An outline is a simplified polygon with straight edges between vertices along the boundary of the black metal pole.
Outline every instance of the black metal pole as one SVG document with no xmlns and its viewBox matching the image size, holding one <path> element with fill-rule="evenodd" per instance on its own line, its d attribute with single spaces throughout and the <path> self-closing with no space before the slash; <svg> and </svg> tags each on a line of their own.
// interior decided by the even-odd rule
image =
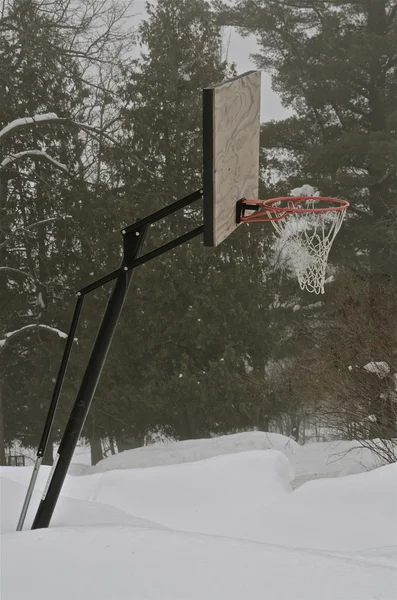
<svg viewBox="0 0 397 600">
<path fill-rule="evenodd" d="M 126 271 L 117 278 L 116 283 L 108 303 L 84 374 L 80 388 L 63 436 L 46 486 L 31 529 L 48 527 L 66 476 L 69 466 L 88 414 L 92 401 L 123 306 L 134 271 L 128 269 L 131 262 L 138 257 L 141 251 L 148 226 L 144 224 L 141 228 L 124 236 L 124 253 L 123 264 Z"/>
<path fill-rule="evenodd" d="M 21 531 L 23 527 L 26 516 L 35 484 L 41 464 L 47 445 L 60 395 L 66 372 L 79 319 L 81 312 L 84 296 L 79 296 L 77 300 L 63 354 L 58 373 L 57 378 L 41 438 L 36 456 L 36 460 L 17 526 L 17 531 Z"/>
<path fill-rule="evenodd" d="M 121 230 L 124 233 L 128 233 L 136 230 L 140 225 L 152 224 L 176 212 L 198 200 L 203 198 L 203 189 L 199 189 L 161 209 L 128 226 Z"/>
<path fill-rule="evenodd" d="M 133 269 L 148 262 L 157 257 L 185 243 L 202 234 L 204 230 L 204 226 L 202 225 L 195 229 L 186 233 L 175 239 L 141 256 L 130 263 L 128 270 Z M 85 295 L 113 280 L 120 276 L 124 272 L 124 268 L 121 267 L 97 280 L 81 289 L 78 293 L 82 295 Z"/>
<path fill-rule="evenodd" d="M 59 398 L 62 388 L 66 372 L 77 327 L 82 308 L 84 297 L 80 295 L 77 300 L 65 347 L 53 393 L 47 417 L 38 449 L 37 454 L 38 458 L 44 456 L 55 414 Z"/>
</svg>

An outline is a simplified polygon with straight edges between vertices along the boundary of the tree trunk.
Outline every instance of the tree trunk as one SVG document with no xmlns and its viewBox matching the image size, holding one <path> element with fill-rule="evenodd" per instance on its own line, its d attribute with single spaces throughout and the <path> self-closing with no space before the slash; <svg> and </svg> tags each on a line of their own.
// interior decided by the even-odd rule
<svg viewBox="0 0 397 600">
<path fill-rule="evenodd" d="M 258 413 L 255 424 L 253 425 L 259 430 L 257 431 L 269 432 L 269 428 L 270 420 L 268 415 L 265 410 L 261 407 L 258 412 Z"/>
<path fill-rule="evenodd" d="M 3 382 L 0 378 L 0 466 L 6 466 L 5 441 L 4 422 L 3 399 L 2 390 Z"/>
<path fill-rule="evenodd" d="M 117 436 L 116 439 L 117 446 L 119 453 L 127 450 L 134 449 L 144 446 L 144 440 L 143 436 L 130 436 L 124 435 L 122 436 Z"/>
<path fill-rule="evenodd" d="M 262 419 L 262 423 L 263 431 L 265 432 L 269 432 L 269 430 L 270 420 L 268 415 L 263 415 Z"/>
<path fill-rule="evenodd" d="M 111 454 L 111 455 L 115 455 L 116 453 L 115 443 L 115 439 L 111 436 L 109 438 L 109 443 Z"/>
<path fill-rule="evenodd" d="M 302 433 L 301 442 L 303 446 L 306 442 L 306 419 L 304 414 L 302 417 Z"/>
<path fill-rule="evenodd" d="M 92 466 L 96 465 L 99 462 L 104 459 L 102 448 L 101 439 L 96 437 L 89 437 L 90 448 L 91 452 L 91 462 Z"/>
<path fill-rule="evenodd" d="M 204 438 L 209 437 L 208 432 L 204 433 L 202 428 L 196 417 L 197 416 L 193 406 L 192 408 L 189 404 L 185 404 L 181 415 L 179 421 L 178 434 L 179 440 L 200 439 Z"/>
</svg>

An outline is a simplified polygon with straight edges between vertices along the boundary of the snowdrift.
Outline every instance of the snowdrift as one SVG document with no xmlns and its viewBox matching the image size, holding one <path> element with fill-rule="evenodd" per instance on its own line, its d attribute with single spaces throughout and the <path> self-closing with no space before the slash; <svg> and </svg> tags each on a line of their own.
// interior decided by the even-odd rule
<svg viewBox="0 0 397 600">
<path fill-rule="evenodd" d="M 337 478 L 310 481 L 266 508 L 265 514 L 249 538 L 292 547 L 298 543 L 300 548 L 337 551 L 364 551 L 370 548 L 390 547 L 397 544 L 397 464 L 390 464 L 365 473 Z"/>
<path fill-rule="evenodd" d="M 134 516 L 112 506 L 90 501 L 78 500 L 61 495 L 50 526 L 59 527 L 73 525 L 73 526 L 114 525 L 133 525 L 137 527 L 164 529 L 166 528 L 160 525 Z M 25 497 L 28 481 L 23 485 L 10 480 L 5 476 L 1 476 L 0 484 L 1 509 L 0 513 L 1 533 L 10 533 L 15 531 Z M 30 527 L 34 517 L 35 512 L 40 500 L 41 494 L 36 490 L 33 495 L 32 502 L 32 507 L 29 511 L 25 526 L 25 529 Z"/>
<path fill-rule="evenodd" d="M 215 532 L 230 535 L 234 530 L 239 535 L 247 510 L 258 519 L 267 505 L 290 492 L 294 472 L 288 459 L 278 451 L 254 451 L 220 456 L 187 464 L 179 464 L 162 467 L 113 471 L 86 476 L 68 476 L 61 494 L 69 503 L 59 503 L 54 514 L 52 525 L 80 525 L 82 521 L 73 502 L 85 501 L 84 509 L 87 514 L 90 504 L 94 504 L 89 519 L 100 519 L 102 508 L 111 507 L 116 511 L 121 511 L 144 520 L 154 521 L 166 527 L 209 533 Z M 40 492 L 44 489 L 46 478 L 41 472 L 36 494 L 26 522 L 28 528 L 32 520 L 39 501 Z M 14 521 L 13 530 L 17 519 L 14 489 L 12 498 L 5 513 L 12 514 Z M 8 477 L 21 477 L 22 469 L 12 468 Z M 104 519 L 119 519 L 121 515 L 106 513 Z M 4 531 L 9 531 L 10 522 L 7 516 Z M 25 487 L 28 483 L 29 470 L 25 469 Z M 23 495 L 21 491 L 19 506 L 23 504 Z"/>
<path fill-rule="evenodd" d="M 300 446 L 292 439 L 280 434 L 265 432 L 253 431 L 210 438 L 175 442 L 167 444 L 155 444 L 122 452 L 104 459 L 85 473 L 96 473 L 119 469 L 129 469 L 170 465 L 197 461 L 216 456 L 253 450 L 278 450 L 289 458 L 293 458 L 300 450 Z"/>
<path fill-rule="evenodd" d="M 335 476 L 334 454 L 350 445 L 348 441 L 337 448 L 332 444 L 312 445 L 302 448 L 289 441 L 290 450 L 247 449 L 252 445 L 265 443 L 263 435 L 252 434 L 202 440 L 154 449 L 153 455 L 143 449 L 126 452 L 118 458 L 125 467 L 114 470 L 104 469 L 89 475 L 68 475 L 50 529 L 14 533 L 32 468 L 1 468 L 2 512 L 2 539 L 2 597 L 11 600 L 27 597 L 31 600 L 87 600 L 131 600 L 261 600 L 265 597 L 274 600 L 395 600 L 397 594 L 397 463 L 355 475 L 311 481 L 291 492 L 295 468 L 300 476 L 318 476 L 322 470 Z M 345 455 L 339 467 L 339 474 L 368 467 L 371 458 L 364 455 L 362 462 L 354 453 Z M 27 525 L 31 522 L 49 473 L 48 467 L 41 470 Z M 172 465 L 137 467 L 138 459 L 146 462 L 173 461 Z M 281 436 L 278 441 L 284 446 L 285 438 Z"/>
</svg>

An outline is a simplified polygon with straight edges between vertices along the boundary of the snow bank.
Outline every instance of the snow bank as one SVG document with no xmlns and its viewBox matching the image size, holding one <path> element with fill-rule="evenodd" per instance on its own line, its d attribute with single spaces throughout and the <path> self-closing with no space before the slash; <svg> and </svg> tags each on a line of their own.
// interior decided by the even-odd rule
<svg viewBox="0 0 397 600">
<path fill-rule="evenodd" d="M 278 450 L 290 458 L 294 457 L 300 450 L 300 446 L 293 440 L 280 434 L 252 431 L 206 439 L 190 440 L 172 443 L 164 445 L 156 444 L 122 452 L 107 458 L 100 462 L 90 470 L 91 474 L 118 469 L 127 469 L 170 465 L 197 461 L 216 456 L 253 450 L 265 450 L 269 449 Z"/>
<path fill-rule="evenodd" d="M 90 484 L 89 499 L 114 507 L 144 519 L 156 522 L 174 529 L 227 536 L 253 541 L 322 550 L 343 551 L 355 551 L 397 544 L 397 465 L 389 465 L 358 475 L 312 481 L 289 494 L 293 472 L 287 458 L 277 451 L 253 451 L 225 456 L 221 456 L 193 463 L 150 468 L 107 472 L 99 475 L 75 479 L 72 490 L 64 489 L 67 494 L 82 492 L 87 498 L 81 479 Z"/>
<path fill-rule="evenodd" d="M 268 505 L 291 491 L 291 482 L 294 475 L 291 465 L 282 453 L 273 451 L 254 451 L 221 456 L 191 463 L 168 466 L 105 472 L 96 480 L 95 487 L 91 487 L 90 499 L 115 507 L 142 518 L 155 521 L 171 528 L 223 535 L 247 535 L 250 529 L 246 527 L 248 511 L 251 521 L 260 519 Z M 92 476 L 83 479 L 93 481 Z M 77 493 L 74 488 L 70 493 Z M 80 484 L 81 476 L 76 483 Z"/>
<path fill-rule="evenodd" d="M 67 477 L 62 493 L 64 498 L 57 508 L 52 525 L 81 525 L 85 523 L 132 523 L 128 517 L 133 517 L 172 529 L 239 538 L 247 540 L 322 550 L 343 551 L 363 550 L 397 543 L 397 465 L 389 465 L 358 475 L 312 481 L 290 493 L 293 470 L 287 458 L 277 450 L 263 451 L 259 450 L 215 457 L 190 463 L 148 468 L 110 471 L 87 476 Z M 18 499 L 15 490 L 3 513 L 13 516 L 6 519 L 6 532 L 14 529 L 28 481 L 28 469 L 12 468 L 3 471 L 9 471 L 8 479 L 19 478 L 20 490 Z M 39 477 L 36 494 L 27 521 L 27 528 L 32 520 L 48 474 L 48 469 Z M 75 506 L 76 501 L 82 502 L 81 506 Z"/>
<path fill-rule="evenodd" d="M 58 527 L 67 526 L 118 525 L 122 526 L 131 525 L 138 527 L 165 529 L 163 526 L 131 515 L 114 507 L 90 501 L 78 500 L 61 496 L 54 513 L 51 526 Z M 15 532 L 17 524 L 25 497 L 27 484 L 26 486 L 10 480 L 3 476 L 0 479 L 1 490 L 1 511 L 0 515 L 1 533 Z M 29 511 L 26 526 L 29 528 L 33 520 L 36 509 L 39 503 L 41 494 L 37 491 L 33 493 L 32 507 Z"/>
<path fill-rule="evenodd" d="M 246 528 L 246 512 L 250 513 L 252 520 L 260 519 L 267 505 L 290 492 L 294 474 L 288 459 L 279 451 L 256 451 L 220 456 L 192 463 L 149 468 L 113 471 L 86 476 L 67 476 L 62 492 L 64 497 L 105 505 L 142 519 L 153 521 L 172 528 L 205 533 L 215 532 L 224 535 L 244 535 L 251 530 Z M 49 471 L 41 473 L 37 482 L 37 497 L 32 503 L 32 508 L 28 515 L 27 526 L 32 520 Z M 67 522 L 68 507 L 64 510 L 60 507 L 53 524 L 76 524 L 74 515 Z M 21 484 L 23 470 L 27 487 L 28 481 L 28 469 L 12 468 L 8 475 L 8 479 L 18 478 Z M 23 501 L 22 496 L 19 504 L 21 508 Z"/>
<path fill-rule="evenodd" d="M 391 547 L 397 544 L 397 463 L 384 466 L 369 472 L 345 477 L 319 480 L 309 482 L 297 489 L 291 494 L 282 498 L 277 502 L 267 507 L 262 519 L 249 538 L 289 546 L 332 551 L 364 551 L 371 548 Z"/>
</svg>

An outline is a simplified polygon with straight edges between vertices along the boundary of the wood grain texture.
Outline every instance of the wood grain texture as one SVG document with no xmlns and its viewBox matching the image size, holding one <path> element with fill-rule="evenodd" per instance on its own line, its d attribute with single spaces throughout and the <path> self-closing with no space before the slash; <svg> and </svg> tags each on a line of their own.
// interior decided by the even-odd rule
<svg viewBox="0 0 397 600">
<path fill-rule="evenodd" d="M 236 229 L 236 202 L 242 198 L 258 198 L 259 170 L 260 99 L 260 71 L 253 71 L 208 89 L 206 113 L 209 118 L 208 97 L 212 100 L 212 122 L 207 125 L 207 131 L 204 137 L 204 156 L 208 150 L 209 160 L 204 162 L 204 187 L 204 243 L 208 246 L 217 246 Z M 212 132 L 212 140 L 208 138 Z M 212 142 L 212 149 L 208 146 Z"/>
</svg>

